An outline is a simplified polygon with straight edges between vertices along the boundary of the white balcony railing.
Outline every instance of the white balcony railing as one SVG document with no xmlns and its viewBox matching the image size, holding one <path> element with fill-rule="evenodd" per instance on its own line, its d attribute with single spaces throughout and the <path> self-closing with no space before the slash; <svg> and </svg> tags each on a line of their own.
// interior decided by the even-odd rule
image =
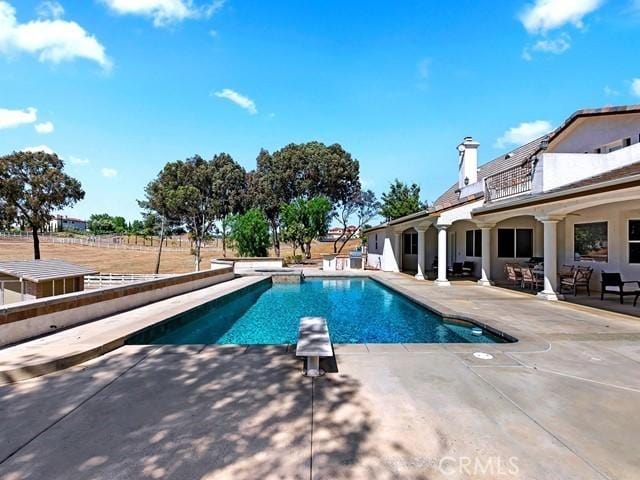
<svg viewBox="0 0 640 480">
<path fill-rule="evenodd" d="M 525 162 L 524 164 L 513 167 L 485 178 L 485 201 L 489 202 L 529 192 L 531 191 L 532 183 L 532 162 Z"/>
</svg>

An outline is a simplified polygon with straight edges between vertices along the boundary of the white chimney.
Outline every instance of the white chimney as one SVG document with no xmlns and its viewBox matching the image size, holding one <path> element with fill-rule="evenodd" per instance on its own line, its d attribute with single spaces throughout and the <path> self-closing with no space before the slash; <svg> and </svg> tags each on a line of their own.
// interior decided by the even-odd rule
<svg viewBox="0 0 640 480">
<path fill-rule="evenodd" d="M 477 182 L 477 168 L 478 164 L 477 157 L 477 151 L 480 144 L 472 139 L 472 137 L 465 137 L 462 143 L 457 148 L 459 155 L 459 188 L 461 189 L 468 185 L 473 184 Z"/>
</svg>

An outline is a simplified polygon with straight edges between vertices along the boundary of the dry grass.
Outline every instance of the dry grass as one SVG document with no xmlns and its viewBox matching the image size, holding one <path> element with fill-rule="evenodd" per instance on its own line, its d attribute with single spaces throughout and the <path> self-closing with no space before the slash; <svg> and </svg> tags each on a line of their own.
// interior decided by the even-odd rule
<svg viewBox="0 0 640 480">
<path fill-rule="evenodd" d="M 41 255 L 43 259 L 59 259 L 91 267 L 106 273 L 152 273 L 155 267 L 156 257 L 156 252 L 151 249 L 147 251 L 118 250 L 87 246 L 41 243 Z M 194 270 L 194 260 L 188 251 L 178 252 L 169 252 L 165 251 L 162 255 L 160 273 L 182 273 Z M 0 241 L 0 260 L 10 260 L 29 259 L 33 258 L 33 248 L 31 242 L 25 241 Z M 222 248 L 208 248 L 203 250 L 201 268 L 208 268 L 210 258 L 222 257 Z M 314 259 L 325 253 L 332 253 L 334 244 L 330 243 L 313 242 L 312 251 Z M 359 240 L 352 240 L 342 252 L 345 253 L 359 245 Z M 288 246 L 283 246 L 282 255 L 287 256 L 292 254 L 292 249 Z M 228 252 L 229 257 L 234 252 Z"/>
</svg>

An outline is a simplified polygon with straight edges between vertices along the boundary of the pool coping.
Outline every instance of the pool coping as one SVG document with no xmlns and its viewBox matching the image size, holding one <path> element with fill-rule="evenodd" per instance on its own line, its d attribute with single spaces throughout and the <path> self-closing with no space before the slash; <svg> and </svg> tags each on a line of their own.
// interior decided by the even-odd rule
<svg viewBox="0 0 640 480">
<path fill-rule="evenodd" d="M 240 275 L 229 281 L 169 298 L 85 324 L 67 329 L 38 339 L 0 350 L 0 385 L 23 380 L 62 370 L 102 355 L 125 345 L 130 338 L 146 330 L 170 321 L 175 317 L 196 309 L 213 300 L 233 294 L 256 285 L 261 282 L 271 281 L 271 275 L 260 276 Z M 495 351 L 535 351 L 546 350 L 550 344 L 538 336 L 512 329 L 517 337 L 496 328 L 486 321 L 476 317 L 460 313 L 434 301 L 427 301 L 414 295 L 409 291 L 380 276 L 379 272 L 363 271 L 339 275 L 333 272 L 312 271 L 304 274 L 309 278 L 368 278 L 403 296 L 407 299 L 447 319 L 467 322 L 485 329 L 494 335 L 507 339 L 510 343 L 426 343 L 334 344 L 334 354 L 395 353 L 421 353 L 444 350 L 466 352 L 484 349 Z M 97 329 L 102 331 L 94 332 L 92 342 L 68 341 L 80 329 Z M 116 318 L 123 323 L 115 333 L 112 329 L 101 330 L 105 322 L 117 322 Z M 59 341 L 57 347 L 61 350 L 58 354 L 48 351 L 56 336 Z M 220 288 L 239 279 L 245 279 L 238 287 L 229 289 Z M 246 345 L 247 352 L 270 345 Z M 23 351 L 14 358 L 8 358 L 11 350 Z M 197 298 L 213 288 L 214 296 Z M 187 304 L 177 308 L 168 305 L 183 301 Z M 168 306 L 154 317 L 151 311 Z M 281 345 L 283 353 L 290 353 L 287 345 Z M 135 317 L 129 322 L 125 321 L 127 316 Z M 143 319 L 134 320 L 138 313 Z M 219 345 L 209 344 L 214 347 Z"/>
</svg>

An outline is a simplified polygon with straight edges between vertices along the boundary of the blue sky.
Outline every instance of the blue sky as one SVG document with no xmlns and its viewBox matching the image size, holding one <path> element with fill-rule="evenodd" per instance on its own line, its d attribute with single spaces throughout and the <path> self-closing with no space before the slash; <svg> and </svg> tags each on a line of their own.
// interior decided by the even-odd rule
<svg viewBox="0 0 640 480">
<path fill-rule="evenodd" d="M 432 201 L 457 178 L 456 146 L 466 134 L 479 139 L 481 163 L 556 126 L 576 109 L 614 104 L 640 103 L 640 65 L 636 59 L 640 25 L 640 0 L 540 0 L 522 1 L 398 2 L 311 0 L 306 1 L 176 0 L 0 0 L 0 155 L 29 147 L 49 147 L 65 159 L 67 172 L 81 180 L 87 197 L 68 213 L 83 217 L 104 211 L 134 219 L 140 214 L 136 203 L 146 185 L 168 161 L 226 151 L 247 169 L 253 168 L 259 148 L 277 149 L 288 143 L 315 140 L 341 144 L 360 161 L 363 184 L 380 194 L 394 178 L 421 185 L 424 199 Z"/>
</svg>

